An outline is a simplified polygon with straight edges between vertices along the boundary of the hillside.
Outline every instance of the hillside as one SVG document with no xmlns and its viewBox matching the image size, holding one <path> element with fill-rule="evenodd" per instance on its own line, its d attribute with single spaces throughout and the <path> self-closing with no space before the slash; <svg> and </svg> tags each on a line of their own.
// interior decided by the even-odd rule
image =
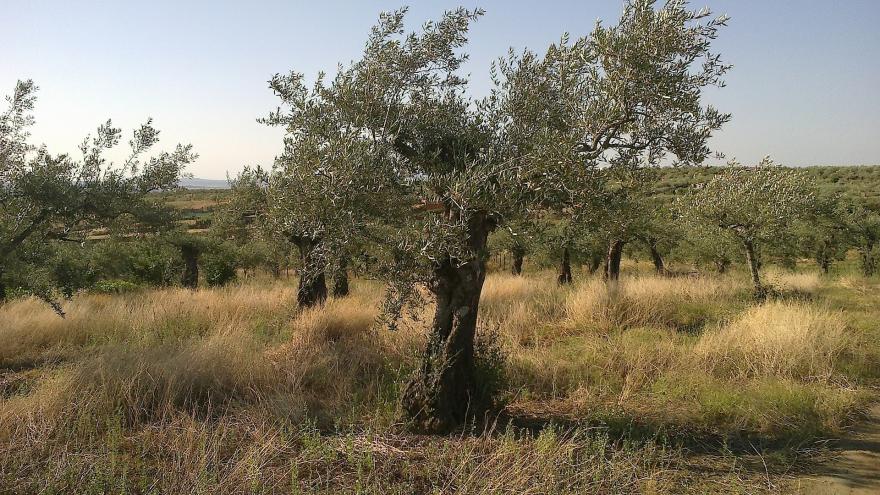
<svg viewBox="0 0 880 495">
<path fill-rule="evenodd" d="M 813 179 L 822 195 L 842 194 L 858 198 L 864 198 L 869 206 L 873 208 L 880 208 L 880 164 L 871 166 L 819 166 L 802 168 L 809 177 Z M 701 167 L 673 168 L 660 168 L 660 183 L 659 190 L 661 194 L 678 194 L 695 184 L 705 182 L 721 168 L 719 167 Z"/>
</svg>

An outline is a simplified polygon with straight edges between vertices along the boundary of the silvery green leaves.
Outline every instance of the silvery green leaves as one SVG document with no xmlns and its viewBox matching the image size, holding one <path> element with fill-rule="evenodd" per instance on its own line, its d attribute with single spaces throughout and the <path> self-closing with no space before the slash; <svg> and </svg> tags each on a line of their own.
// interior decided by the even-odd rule
<svg viewBox="0 0 880 495">
<path fill-rule="evenodd" d="M 43 146 L 37 147 L 29 143 L 27 128 L 34 122 L 30 112 L 34 108 L 36 86 L 30 81 L 18 83 L 12 95 L 6 99 L 10 106 L 0 117 L 0 159 L 2 163 L 0 179 L 0 277 L 8 265 L 32 263 L 23 253 L 27 246 L 49 247 L 58 240 L 84 240 L 91 229 L 108 226 L 121 217 L 129 217 L 146 228 L 156 228 L 170 220 L 170 216 L 158 214 L 161 208 L 145 196 L 153 190 L 175 188 L 184 167 L 197 158 L 190 146 L 178 145 L 174 152 L 163 152 L 144 158 L 158 141 L 158 132 L 149 120 L 134 132 L 130 143 L 130 154 L 124 163 L 117 165 L 107 160 L 106 152 L 119 144 L 123 132 L 109 121 L 99 126 L 95 134 L 84 139 L 80 145 L 81 158 L 65 154 L 53 155 Z M 46 280 L 19 278 L 9 282 L 48 300 Z M 16 273 L 28 273 L 27 269 Z"/>
<path fill-rule="evenodd" d="M 718 56 L 710 52 L 711 42 L 727 21 L 726 17 L 711 18 L 708 11 L 693 12 L 688 10 L 686 2 L 668 2 L 657 10 L 654 0 L 628 1 L 618 25 L 611 27 L 598 25 L 587 41 L 593 62 L 587 83 L 590 100 L 581 122 L 583 137 L 579 149 L 587 159 L 597 159 L 627 150 L 644 151 L 642 158 L 654 164 L 671 152 L 680 162 L 697 163 L 707 156 L 706 139 L 730 117 L 700 103 L 702 90 L 707 85 L 723 85 L 722 78 L 730 66 L 723 64 Z"/>
<path fill-rule="evenodd" d="M 787 233 L 799 218 L 807 214 L 814 205 L 815 197 L 813 186 L 802 172 L 789 168 L 784 168 L 766 158 L 754 167 L 745 167 L 733 163 L 695 191 L 679 200 L 678 207 L 684 219 L 718 234 L 731 236 L 742 245 L 752 278 L 757 300 L 766 297 L 766 290 L 760 281 L 759 267 L 760 247 L 764 244 Z"/>
<path fill-rule="evenodd" d="M 35 147 L 26 141 L 29 136 L 28 128 L 35 122 L 31 113 L 35 105 L 37 87 L 31 79 L 24 81 L 18 81 L 11 95 L 5 97 L 7 108 L 0 116 L 0 182 L 5 182 L 13 173 L 24 165 L 26 154 Z"/>
<path fill-rule="evenodd" d="M 739 238 L 757 241 L 764 241 L 776 235 L 790 225 L 792 221 L 806 214 L 812 206 L 815 198 L 809 181 L 804 174 L 795 169 L 782 167 L 766 158 L 754 167 L 746 167 L 733 163 L 699 189 L 681 199 L 679 206 L 686 218 L 731 232 Z"/>
<path fill-rule="evenodd" d="M 688 10 L 683 2 L 670 2 L 656 9 L 655 2 L 639 0 L 626 3 L 620 23 L 612 28 L 598 25 L 590 35 L 573 41 L 567 34 L 540 55 L 528 50 L 499 59 L 492 69 L 495 86 L 488 97 L 476 100 L 467 95 L 467 80 L 459 73 L 470 26 L 483 12 L 455 9 L 409 33 L 405 30 L 406 9 L 383 13 L 369 35 L 361 58 L 338 67 L 332 80 L 320 73 L 311 86 L 299 72 L 273 76 L 269 86 L 281 99 L 281 107 L 262 121 L 286 128 L 285 150 L 275 169 L 277 216 L 288 230 L 294 226 L 340 244 L 379 225 L 393 225 L 378 241 L 397 253 L 394 258 L 414 257 L 407 267 L 422 267 L 424 281 L 431 281 L 433 266 L 445 260 L 460 266 L 483 256 L 471 244 L 473 221 L 478 218 L 490 230 L 501 223 L 554 209 L 584 215 L 595 210 L 602 175 L 595 170 L 600 163 L 639 166 L 657 163 L 670 153 L 683 162 L 698 162 L 708 154 L 707 140 L 729 117 L 701 104 L 701 89 L 719 83 L 728 68 L 708 48 L 726 19 Z"/>
</svg>

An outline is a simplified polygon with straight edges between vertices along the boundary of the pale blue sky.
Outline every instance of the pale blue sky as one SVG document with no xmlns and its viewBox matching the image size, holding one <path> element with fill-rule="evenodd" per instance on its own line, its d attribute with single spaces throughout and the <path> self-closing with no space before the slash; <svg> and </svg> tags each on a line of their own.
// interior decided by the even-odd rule
<svg viewBox="0 0 880 495">
<path fill-rule="evenodd" d="M 127 130 L 152 115 L 168 148 L 177 141 L 191 142 L 202 158 L 189 170 L 200 178 L 222 178 L 248 164 L 270 165 L 281 144 L 279 131 L 259 125 L 254 121 L 277 105 L 265 82 L 273 73 L 297 70 L 311 76 L 357 56 L 379 11 L 397 8 L 405 3 L 379 0 L 310 2 L 273 0 L 240 2 L 206 1 L 128 1 L 0 0 L 0 93 L 7 95 L 18 78 L 33 78 L 41 88 L 33 134 L 35 141 L 47 143 L 54 151 L 75 151 L 78 141 L 108 116 Z M 748 163 L 768 154 L 788 165 L 843 164 L 880 164 L 880 0 L 704 0 L 691 3 L 695 9 L 706 5 L 733 17 L 715 47 L 734 68 L 727 78 L 728 87 L 708 94 L 709 101 L 734 117 L 712 142 L 715 148 Z M 472 28 L 469 65 L 474 95 L 488 91 L 488 64 L 510 47 L 542 50 L 566 30 L 575 35 L 587 34 L 598 17 L 613 24 L 623 5 L 620 0 L 546 1 L 412 1 L 410 20 L 414 26 L 458 5 L 484 7 L 488 13 Z"/>
</svg>

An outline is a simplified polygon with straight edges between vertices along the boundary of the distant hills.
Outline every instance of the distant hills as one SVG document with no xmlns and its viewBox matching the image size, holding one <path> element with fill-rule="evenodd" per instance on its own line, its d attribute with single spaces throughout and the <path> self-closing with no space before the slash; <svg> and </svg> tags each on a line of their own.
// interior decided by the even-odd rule
<svg viewBox="0 0 880 495">
<path fill-rule="evenodd" d="M 194 178 L 184 178 L 179 183 L 180 187 L 188 189 L 228 189 L 230 184 L 225 180 Z"/>
</svg>

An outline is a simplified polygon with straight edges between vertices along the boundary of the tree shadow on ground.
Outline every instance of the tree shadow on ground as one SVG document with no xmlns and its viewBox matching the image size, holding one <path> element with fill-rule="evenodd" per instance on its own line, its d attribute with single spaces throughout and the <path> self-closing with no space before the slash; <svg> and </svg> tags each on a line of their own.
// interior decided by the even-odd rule
<svg viewBox="0 0 880 495">
<path fill-rule="evenodd" d="M 564 415 L 546 414 L 530 414 L 517 411 L 505 410 L 497 417 L 496 422 L 502 428 L 512 427 L 524 435 L 537 435 L 545 429 L 552 428 L 564 434 L 580 430 L 594 430 L 603 434 L 613 441 L 645 443 L 650 442 L 683 449 L 691 453 L 708 454 L 726 453 L 731 454 L 754 454 L 764 452 L 772 452 L 787 456 L 815 448 L 815 441 L 796 434 L 771 437 L 756 431 L 742 430 L 730 432 L 722 432 L 696 426 L 662 422 L 648 418 L 629 415 L 617 416 L 610 419 L 579 419 Z"/>
</svg>

